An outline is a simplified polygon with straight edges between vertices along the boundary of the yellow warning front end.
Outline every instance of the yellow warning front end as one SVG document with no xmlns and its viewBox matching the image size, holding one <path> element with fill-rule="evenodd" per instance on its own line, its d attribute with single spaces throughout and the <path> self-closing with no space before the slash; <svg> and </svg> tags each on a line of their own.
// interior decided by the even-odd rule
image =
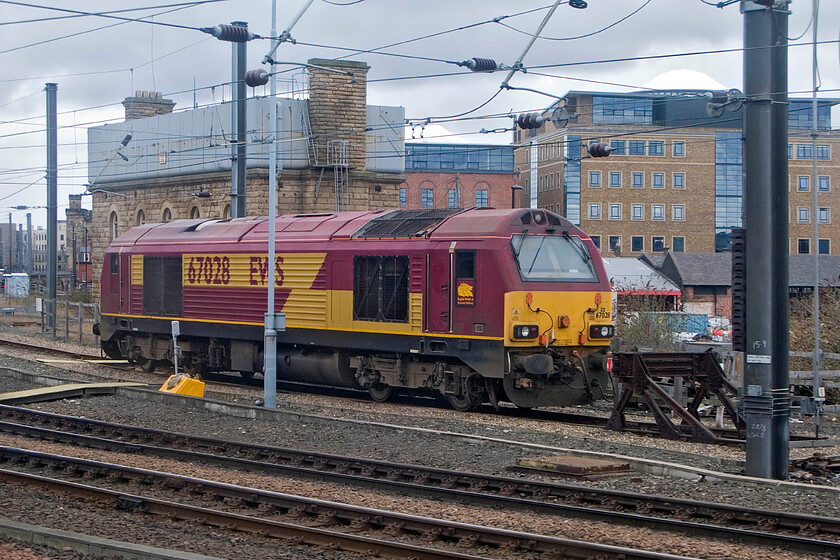
<svg viewBox="0 0 840 560">
<path fill-rule="evenodd" d="M 507 329 L 505 343 L 507 347 L 523 348 L 537 346 L 548 347 L 599 347 L 608 346 L 615 333 L 612 318 L 612 300 L 610 292 L 523 291 L 505 293 L 505 310 Z"/>
<path fill-rule="evenodd" d="M 568 406 L 584 404 L 596 399 L 607 398 L 612 391 L 609 369 L 609 348 L 615 329 L 612 319 L 612 292 L 586 291 L 534 291 L 509 292 L 505 294 L 505 305 L 507 369 L 504 384 L 507 396 L 516 406 L 532 408 L 539 406 Z"/>
</svg>

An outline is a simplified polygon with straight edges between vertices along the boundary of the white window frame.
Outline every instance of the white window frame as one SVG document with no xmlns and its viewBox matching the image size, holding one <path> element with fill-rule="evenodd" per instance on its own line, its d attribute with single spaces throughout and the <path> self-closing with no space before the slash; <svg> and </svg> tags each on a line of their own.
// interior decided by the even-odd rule
<svg viewBox="0 0 840 560">
<path fill-rule="evenodd" d="M 601 171 L 589 171 L 589 186 L 593 188 L 599 188 L 602 186 L 601 177 Z M 597 184 L 592 181 L 593 177 L 597 177 Z"/>
<path fill-rule="evenodd" d="M 672 221 L 685 221 L 685 204 L 676 204 L 672 206 Z"/>
<path fill-rule="evenodd" d="M 660 172 L 653 172 L 652 175 L 651 184 L 651 188 L 656 189 L 665 189 L 665 174 Z M 661 184 L 657 187 L 656 180 L 658 176 L 661 180 Z"/>
<path fill-rule="evenodd" d="M 797 192 L 810 192 L 810 176 L 806 175 L 797 176 Z"/>
<path fill-rule="evenodd" d="M 622 203 L 609 203 L 609 220 L 621 220 L 622 210 Z M 618 211 L 614 213 L 614 210 Z"/>
<path fill-rule="evenodd" d="M 830 181 L 830 176 L 818 176 L 818 186 L 819 192 L 830 192 L 831 188 Z M 822 185 L 824 179 L 827 188 L 823 190 Z"/>
<path fill-rule="evenodd" d="M 811 239 L 809 238 L 798 238 L 797 241 L 797 249 L 796 253 L 799 254 L 810 254 L 812 253 L 810 249 L 810 243 Z M 805 242 L 808 246 L 808 251 L 803 253 L 799 251 L 799 247 L 802 242 Z"/>
<path fill-rule="evenodd" d="M 830 207 L 819 207 L 818 211 L 819 213 L 819 224 L 827 224 L 831 223 L 831 216 L 830 211 L 831 211 Z"/>
<path fill-rule="evenodd" d="M 658 204 L 653 204 L 651 212 L 651 220 L 658 221 L 665 221 L 665 215 L 664 210 L 666 206 Z M 659 217 L 656 216 L 658 212 Z"/>
<path fill-rule="evenodd" d="M 644 220 L 644 204 L 631 204 L 631 220 L 636 221 Z M 638 218 L 637 215 L 637 210 L 638 212 Z"/>
<path fill-rule="evenodd" d="M 601 207 L 601 203 L 590 203 L 589 206 L 589 211 L 588 215 L 590 220 L 602 220 Z M 593 210 L 595 210 L 597 215 L 593 214 Z"/>
<path fill-rule="evenodd" d="M 672 174 L 672 188 L 681 190 L 685 189 L 686 180 L 686 176 L 684 172 L 676 172 Z M 683 182 L 681 186 L 676 186 L 676 178 L 679 176 Z"/>
<path fill-rule="evenodd" d="M 797 207 L 797 223 L 810 223 L 810 207 L 805 206 Z"/>
<path fill-rule="evenodd" d="M 665 236 L 652 236 L 651 239 L 651 251 L 655 252 L 664 250 L 665 246 Z M 657 239 L 661 239 L 662 246 L 660 250 L 655 248 L 656 241 Z"/>
<path fill-rule="evenodd" d="M 667 149 L 665 140 L 649 140 L 647 143 L 647 155 L 650 157 L 662 157 L 666 156 L 666 151 Z M 657 154 L 651 154 L 651 145 L 661 146 L 661 153 Z"/>
</svg>

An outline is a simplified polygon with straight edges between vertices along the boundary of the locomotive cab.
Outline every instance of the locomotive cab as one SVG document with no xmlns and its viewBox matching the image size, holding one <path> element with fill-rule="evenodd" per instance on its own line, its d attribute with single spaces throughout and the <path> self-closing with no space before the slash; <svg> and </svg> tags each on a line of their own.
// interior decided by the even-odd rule
<svg viewBox="0 0 840 560">
<path fill-rule="evenodd" d="M 519 285 L 505 294 L 505 307 L 507 369 L 504 381 L 505 394 L 510 401 L 521 407 L 579 405 L 598 398 L 608 398 L 612 391 L 607 355 L 610 341 L 615 333 L 612 321 L 612 296 L 597 249 L 587 236 L 555 215 L 538 211 L 531 213 L 532 229 L 511 235 L 510 249 L 518 274 Z"/>
</svg>

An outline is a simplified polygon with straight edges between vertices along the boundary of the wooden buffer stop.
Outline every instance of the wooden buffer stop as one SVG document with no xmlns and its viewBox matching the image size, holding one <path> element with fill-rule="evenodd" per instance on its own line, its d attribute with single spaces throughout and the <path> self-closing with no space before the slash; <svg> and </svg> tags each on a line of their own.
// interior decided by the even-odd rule
<svg viewBox="0 0 840 560">
<path fill-rule="evenodd" d="M 625 412 L 632 396 L 637 395 L 643 399 L 653 414 L 660 434 L 664 439 L 679 439 L 689 433 L 696 442 L 717 443 L 720 438 L 700 421 L 698 410 L 704 399 L 715 395 L 739 432 L 745 427 L 743 418 L 739 415 L 732 399 L 737 393 L 736 387 L 726 379 L 715 352 L 708 351 L 700 353 L 616 353 L 613 357 L 612 375 L 617 388 L 621 387 L 614 411 L 607 424 L 607 428 L 622 431 L 627 429 Z M 685 407 L 663 387 L 681 378 L 683 386 L 694 396 Z M 681 424 L 675 424 L 663 410 L 663 405 L 681 418 Z"/>
</svg>

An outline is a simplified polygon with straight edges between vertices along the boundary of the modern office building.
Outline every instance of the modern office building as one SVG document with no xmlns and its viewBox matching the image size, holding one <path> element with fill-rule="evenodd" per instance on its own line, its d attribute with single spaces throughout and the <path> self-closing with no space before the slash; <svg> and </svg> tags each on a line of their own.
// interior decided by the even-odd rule
<svg viewBox="0 0 840 560">
<path fill-rule="evenodd" d="M 742 226 L 743 203 L 742 126 L 743 109 L 736 104 L 720 111 L 718 117 L 707 114 L 708 97 L 706 90 L 660 90 L 629 93 L 572 91 L 541 115 L 549 120 L 532 129 L 519 129 L 514 132 L 515 167 L 520 173 L 522 204 L 547 208 L 564 215 L 588 232 L 604 253 L 638 256 L 646 252 L 665 251 L 703 253 L 729 250 L 731 228 Z M 811 143 L 812 103 L 810 99 L 792 99 L 789 110 L 790 244 L 791 253 L 812 253 L 813 219 L 820 220 L 819 253 L 840 254 L 840 227 L 836 213 L 840 211 L 840 130 L 831 130 L 831 108 L 840 103 L 840 99 L 820 99 L 817 112 L 818 138 L 815 155 Z M 589 157 L 588 145 L 598 142 L 608 143 L 612 150 L 608 157 Z M 812 187 L 819 190 L 818 216 L 812 216 Z M 814 155 L 819 166 L 816 182 L 811 174 Z"/>
</svg>

